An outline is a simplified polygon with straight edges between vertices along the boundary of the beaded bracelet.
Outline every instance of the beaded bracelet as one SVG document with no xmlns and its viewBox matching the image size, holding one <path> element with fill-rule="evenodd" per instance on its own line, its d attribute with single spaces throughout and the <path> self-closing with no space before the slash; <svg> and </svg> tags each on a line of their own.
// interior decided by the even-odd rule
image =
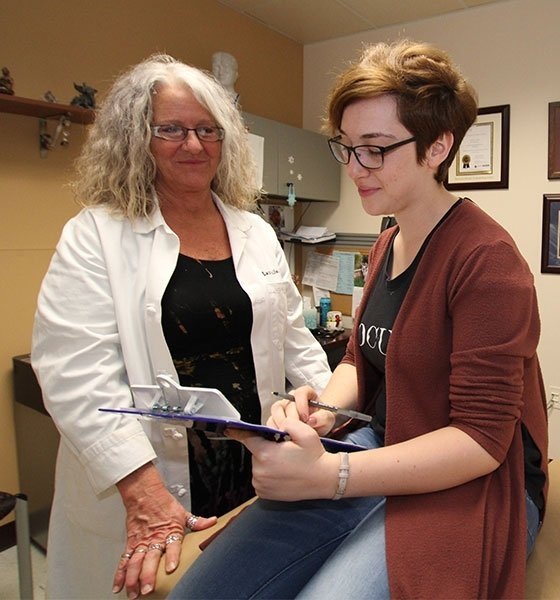
<svg viewBox="0 0 560 600">
<path fill-rule="evenodd" d="M 347 452 L 339 452 L 340 462 L 338 476 L 338 486 L 335 494 L 332 499 L 335 500 L 339 500 L 344 496 L 348 479 L 350 472 L 349 457 Z"/>
</svg>

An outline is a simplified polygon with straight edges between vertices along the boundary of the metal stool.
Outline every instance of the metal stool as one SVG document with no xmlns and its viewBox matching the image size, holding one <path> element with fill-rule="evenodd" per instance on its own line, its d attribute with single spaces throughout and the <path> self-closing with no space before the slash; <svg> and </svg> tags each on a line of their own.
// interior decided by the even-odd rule
<svg viewBox="0 0 560 600">
<path fill-rule="evenodd" d="M 33 585 L 31 555 L 30 537 L 28 508 L 27 497 L 23 494 L 12 495 L 4 492 L 0 492 L 0 521 L 15 509 L 15 516 L 17 548 L 18 571 L 20 596 L 21 600 L 33 600 Z"/>
</svg>

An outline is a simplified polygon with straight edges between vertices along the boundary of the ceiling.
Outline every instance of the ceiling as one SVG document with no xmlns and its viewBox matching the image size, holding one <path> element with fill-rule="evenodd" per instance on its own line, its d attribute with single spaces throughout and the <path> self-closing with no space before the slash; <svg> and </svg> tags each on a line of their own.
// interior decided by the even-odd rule
<svg viewBox="0 0 560 600">
<path fill-rule="evenodd" d="M 486 4 L 498 2 L 504 0 L 217 0 L 222 4 L 254 19 L 269 28 L 304 45 L 345 36 L 383 27 L 416 21 L 452 12 L 468 10 Z"/>
</svg>

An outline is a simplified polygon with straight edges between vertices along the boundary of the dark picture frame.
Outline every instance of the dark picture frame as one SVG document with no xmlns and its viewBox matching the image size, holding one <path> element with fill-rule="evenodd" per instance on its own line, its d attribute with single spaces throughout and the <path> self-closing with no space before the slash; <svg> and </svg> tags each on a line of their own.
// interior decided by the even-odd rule
<svg viewBox="0 0 560 600">
<path fill-rule="evenodd" d="M 547 106 L 549 107 L 548 116 L 548 179 L 560 179 L 560 102 L 552 102 Z"/>
<path fill-rule="evenodd" d="M 467 132 L 450 166 L 445 186 L 449 190 L 504 189 L 509 188 L 509 157 L 510 135 L 510 104 L 479 108 L 476 121 Z"/>
<path fill-rule="evenodd" d="M 543 203 L 542 232 L 541 263 L 541 273 L 553 273 L 560 274 L 560 194 L 543 194 Z"/>
</svg>

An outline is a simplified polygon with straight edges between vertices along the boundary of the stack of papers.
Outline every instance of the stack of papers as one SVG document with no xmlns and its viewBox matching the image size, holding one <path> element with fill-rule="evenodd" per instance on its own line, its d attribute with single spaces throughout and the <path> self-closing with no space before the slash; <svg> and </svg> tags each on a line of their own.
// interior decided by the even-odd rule
<svg viewBox="0 0 560 600">
<path fill-rule="evenodd" d="M 306 226 L 301 226 L 294 232 L 288 232 L 284 230 L 281 230 L 278 235 L 279 239 L 286 241 L 298 241 L 304 243 L 312 244 L 332 240 L 336 238 L 336 234 L 329 231 L 326 227 Z"/>
</svg>

